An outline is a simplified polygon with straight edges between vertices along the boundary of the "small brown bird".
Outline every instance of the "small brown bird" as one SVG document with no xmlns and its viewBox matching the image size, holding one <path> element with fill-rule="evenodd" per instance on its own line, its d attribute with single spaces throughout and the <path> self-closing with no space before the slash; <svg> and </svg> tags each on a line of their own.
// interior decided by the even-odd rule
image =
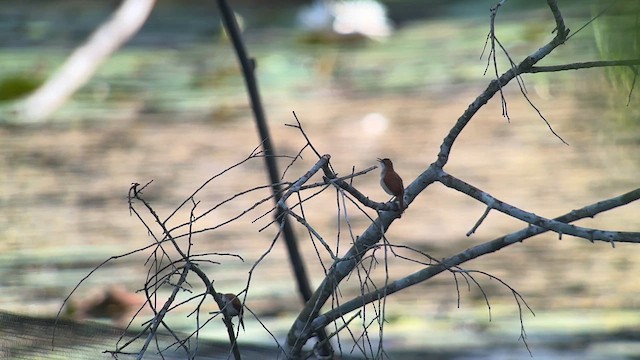
<svg viewBox="0 0 640 360">
<path fill-rule="evenodd" d="M 404 188 L 402 178 L 394 171 L 392 161 L 387 158 L 382 159 L 378 158 L 377 160 L 380 162 L 381 166 L 380 180 L 380 184 L 384 191 L 388 194 L 396 197 L 401 211 L 405 210 L 404 209 Z"/>
<path fill-rule="evenodd" d="M 241 302 L 235 294 L 229 293 L 224 294 L 222 293 L 217 293 L 221 298 L 224 305 L 221 311 L 226 315 L 230 317 L 238 316 L 241 326 L 244 331 L 243 314 L 243 308 Z"/>
</svg>

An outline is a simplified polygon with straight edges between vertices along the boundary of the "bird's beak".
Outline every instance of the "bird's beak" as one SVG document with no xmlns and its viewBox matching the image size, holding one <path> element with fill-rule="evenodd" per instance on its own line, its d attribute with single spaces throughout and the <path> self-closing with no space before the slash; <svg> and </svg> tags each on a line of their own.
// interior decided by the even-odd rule
<svg viewBox="0 0 640 360">
<path fill-rule="evenodd" d="M 382 162 L 382 159 L 381 158 L 377 158 L 377 160 L 378 162 Z"/>
</svg>

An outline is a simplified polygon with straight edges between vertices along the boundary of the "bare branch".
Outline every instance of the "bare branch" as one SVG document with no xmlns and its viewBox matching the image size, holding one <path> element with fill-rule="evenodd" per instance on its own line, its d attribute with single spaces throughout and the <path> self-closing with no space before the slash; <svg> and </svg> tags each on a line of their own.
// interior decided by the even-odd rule
<svg viewBox="0 0 640 360">
<path fill-rule="evenodd" d="M 537 226 L 529 226 L 521 230 L 473 247 L 443 260 L 438 263 L 416 272 L 398 280 L 392 282 L 384 289 L 380 289 L 344 303 L 339 307 L 317 316 L 310 327 L 305 329 L 305 334 L 310 333 L 317 327 L 323 327 L 340 317 L 359 308 L 363 305 L 377 300 L 383 294 L 389 295 L 408 287 L 427 280 L 443 272 L 454 268 L 468 261 L 502 249 L 514 243 L 523 241 L 528 238 L 548 231 L 547 229 Z M 593 217 L 597 214 L 625 205 L 640 199 L 640 188 L 610 199 L 591 204 L 553 219 L 557 222 L 568 223 L 584 218 Z M 636 242 L 640 242 L 640 237 L 638 237 Z"/>
<path fill-rule="evenodd" d="M 584 29 L 594 21 L 600 17 L 616 4 L 619 0 L 615 0 L 597 14 L 577 30 L 567 37 L 567 41 L 568 40 Z"/>
<path fill-rule="evenodd" d="M 325 175 L 325 181 L 337 187 L 346 191 L 355 197 L 363 205 L 378 211 L 400 211 L 399 203 L 395 202 L 379 203 L 371 200 L 354 187 L 345 181 L 343 179 L 352 178 L 356 175 L 350 175 L 345 177 L 339 178 L 328 168 L 323 168 Z M 356 173 L 357 175 L 364 174 L 378 167 L 374 166 Z"/>
<path fill-rule="evenodd" d="M 637 67 L 630 67 L 634 75 L 632 80 L 632 84 L 630 89 L 629 92 L 627 102 L 627 107 L 630 104 L 632 95 L 636 85 L 638 77 L 638 71 Z"/>
<path fill-rule="evenodd" d="M 483 106 L 501 89 L 512 80 L 529 69 L 553 51 L 557 47 L 565 42 L 568 31 L 565 27 L 562 16 L 555 0 L 546 0 L 552 12 L 556 23 L 556 36 L 548 43 L 527 57 L 515 67 L 511 68 L 496 79 L 490 82 L 486 89 L 475 99 L 458 119 L 456 123 L 445 138 L 440 148 L 436 161 L 434 165 L 439 168 L 444 167 L 448 161 L 449 156 L 454 143 L 457 138 L 478 110 Z"/>
<path fill-rule="evenodd" d="M 592 68 L 612 67 L 623 66 L 629 66 L 640 65 L 640 59 L 630 59 L 628 60 L 620 60 L 598 61 L 582 62 L 558 65 L 544 66 L 534 66 L 524 71 L 524 72 L 529 73 L 556 72 L 570 70 L 574 70 Z"/>
<path fill-rule="evenodd" d="M 557 39 L 560 43 L 564 43 L 568 34 L 570 30 L 565 27 L 564 20 L 559 9 L 557 5 L 557 0 L 547 0 L 547 3 L 554 17 L 556 24 L 556 28 L 553 30 L 556 32 L 556 36 L 555 41 Z"/>
<path fill-rule="evenodd" d="M 161 323 L 163 323 L 164 316 L 167 314 L 169 308 L 175 299 L 175 297 L 180 289 L 180 286 L 175 286 L 170 296 L 164 304 L 162 308 L 156 315 L 152 321 L 152 325 L 148 335 L 138 355 L 137 359 L 142 359 L 150 342 L 157 333 L 157 329 Z M 181 284 L 185 281 L 190 268 L 189 262 L 183 267 L 181 276 L 178 284 Z M 151 303 L 150 299 L 148 298 L 149 303 Z"/>
<path fill-rule="evenodd" d="M 492 208 L 491 204 L 490 206 L 489 204 L 482 215 L 474 225 L 471 230 L 469 230 L 466 234 L 466 236 L 471 236 L 477 229 L 486 218 Z"/>
<path fill-rule="evenodd" d="M 315 148 L 304 130 L 301 123 L 298 118 L 295 112 L 296 111 L 292 111 L 293 115 L 297 123 L 297 125 L 284 124 L 287 126 L 293 127 L 298 129 L 303 136 L 307 142 L 307 144 L 313 151 L 318 158 L 322 157 L 321 156 L 317 149 Z"/>
<path fill-rule="evenodd" d="M 532 225 L 534 225 L 562 234 L 567 234 L 583 238 L 593 242 L 597 240 L 610 242 L 614 246 L 614 241 L 625 242 L 640 243 L 640 232 L 608 231 L 586 228 L 568 224 L 544 218 L 523 210 L 501 201 L 487 193 L 473 186 L 442 171 L 439 181 L 446 186 L 462 192 L 494 209 Z"/>
<path fill-rule="evenodd" d="M 295 218 L 298 222 L 304 226 L 316 239 L 318 239 L 325 249 L 330 256 L 332 260 L 338 260 L 338 258 L 333 252 L 331 248 L 328 244 L 323 238 L 306 220 L 306 219 L 290 210 L 288 210 L 288 214 Z"/>
<path fill-rule="evenodd" d="M 156 0 L 125 0 L 120 6 L 115 13 L 94 32 L 87 41 L 76 49 L 59 69 L 41 86 L 34 92 L 15 106 L 16 114 L 19 120 L 26 122 L 40 122 L 47 119 L 57 110 L 80 88 L 92 77 L 102 63 L 106 60 L 135 34 L 145 22 L 155 4 Z"/>
<path fill-rule="evenodd" d="M 501 0 L 497 5 L 490 9 L 491 14 L 490 17 L 490 30 L 487 38 L 491 45 L 487 63 L 487 69 L 490 62 L 493 63 L 493 67 L 495 78 L 499 78 L 496 56 L 496 47 L 497 37 L 495 31 L 495 22 L 497 15 L 498 10 L 507 0 Z M 501 82 L 498 82 L 499 91 L 502 110 L 502 116 L 509 120 L 507 105 L 502 86 Z M 485 75 L 487 70 L 485 69 Z M 486 42 L 485 45 L 486 48 Z"/>
<path fill-rule="evenodd" d="M 284 193 L 280 199 L 277 204 L 279 207 L 285 211 L 289 211 L 289 207 L 285 203 L 288 197 L 297 192 L 300 191 L 301 186 L 306 183 L 309 179 L 323 167 L 327 165 L 331 157 L 329 154 L 325 154 L 318 160 L 314 166 L 309 169 L 306 173 L 293 183 L 289 190 Z"/>
</svg>

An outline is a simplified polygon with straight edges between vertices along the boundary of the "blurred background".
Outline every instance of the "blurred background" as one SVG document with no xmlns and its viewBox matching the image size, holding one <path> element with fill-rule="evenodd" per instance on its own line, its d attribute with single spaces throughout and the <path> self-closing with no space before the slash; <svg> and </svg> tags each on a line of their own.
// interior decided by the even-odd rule
<svg viewBox="0 0 640 360">
<path fill-rule="evenodd" d="M 247 157 L 260 143 L 235 55 L 222 30 L 215 1 L 159 1 L 139 33 L 102 66 L 93 78 L 45 123 L 27 125 L 9 121 L 12 105 L 46 79 L 119 6 L 119 1 L 0 1 L 0 209 L 0 310 L 29 315 L 54 316 L 73 287 L 103 260 L 153 243 L 144 226 L 128 212 L 127 193 L 131 183 L 153 181 L 144 195 L 164 218 L 207 179 Z M 483 49 L 489 28 L 489 10 L 496 1 L 385 1 L 370 8 L 343 9 L 343 19 L 357 19 L 336 27 L 338 14 L 327 14 L 317 1 L 231 1 L 242 24 L 247 49 L 257 63 L 257 74 L 277 153 L 294 156 L 305 143 L 301 135 L 291 127 L 294 110 L 318 151 L 331 154 L 331 163 L 341 176 L 374 165 L 376 157 L 390 157 L 407 185 L 433 161 L 450 127 L 494 76 Z M 626 67 L 524 75 L 527 95 L 569 146 L 556 139 L 513 82 L 504 89 L 510 119 L 503 118 L 499 98 L 492 99 L 476 116 L 457 141 L 445 170 L 517 207 L 550 218 L 639 187 L 638 89 L 632 92 L 633 72 Z M 634 276 L 640 271 L 639 245 L 597 243 L 545 234 L 463 265 L 498 276 L 522 295 L 537 315 L 523 312 L 523 321 L 535 358 L 628 358 L 640 356 L 640 284 Z M 468 349 L 470 358 L 522 358 L 530 356 L 520 341 L 519 309 L 510 290 L 496 281 L 477 275 L 491 305 L 491 321 L 482 291 L 460 284 L 459 298 L 453 276 L 445 274 L 388 298 L 384 343 L 387 348 Z M 411 246 L 440 259 L 527 225 L 493 212 L 472 237 L 465 236 L 484 211 L 484 205 L 435 183 L 420 195 L 388 233 L 390 243 Z M 134 292 L 142 287 L 147 274 L 148 251 L 111 261 L 94 274 L 75 292 L 64 312 L 68 317 L 126 324 L 141 297 Z M 193 237 L 196 252 L 234 252 L 245 259 L 210 256 L 221 264 L 204 266 L 220 292 L 238 292 L 246 286 L 249 268 L 269 247 L 277 229 L 258 231 L 270 222 L 269 216 L 253 221 L 269 209 L 270 203 L 221 228 Z M 637 58 L 637 2 L 616 2 L 606 13 L 541 62 L 541 66 L 584 61 Z M 281 340 L 301 306 L 283 244 L 279 240 L 253 275 L 247 304 Z M 549 41 L 555 26 L 545 1 L 511 1 L 501 8 L 496 25 L 498 37 L 516 63 Z M 349 248 L 348 232 L 358 235 L 370 222 L 353 207 L 347 207 L 350 229 L 338 219 L 335 192 L 326 192 L 305 207 L 307 218 L 339 252 Z M 198 195 L 200 213 L 239 192 L 268 183 L 261 159 L 252 160 L 216 179 Z M 608 230 L 638 231 L 640 206 L 636 203 L 576 224 Z M 615 1 L 563 1 L 560 5 L 568 27 L 574 32 Z M 200 227 L 216 225 L 241 213 L 269 193 L 256 191 L 227 203 L 202 220 Z M 314 286 L 321 282 L 323 271 L 304 229 L 297 228 Z M 356 179 L 353 184 L 375 201 L 387 201 L 374 172 Z M 391 281 L 420 269 L 420 265 L 389 256 Z M 254 319 L 248 317 L 244 341 L 271 343 L 271 338 Z M 171 319 L 178 330 L 193 331 L 192 307 L 176 308 Z M 285 175 L 288 181 L 301 176 L 316 160 L 309 152 Z M 216 320 L 203 329 L 201 337 L 225 339 L 222 324 Z M 359 292 L 357 278 L 344 284 L 341 303 Z M 175 225 L 189 219 L 187 207 L 170 222 Z M 499 53 L 499 73 L 508 69 L 508 59 Z M 202 310 L 217 310 L 211 301 Z M 291 161 L 281 158 L 281 170 Z"/>
</svg>

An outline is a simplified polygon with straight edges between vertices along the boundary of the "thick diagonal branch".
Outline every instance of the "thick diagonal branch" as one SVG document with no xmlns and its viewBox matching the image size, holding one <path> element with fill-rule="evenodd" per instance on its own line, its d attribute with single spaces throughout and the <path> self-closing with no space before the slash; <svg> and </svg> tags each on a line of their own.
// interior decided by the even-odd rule
<svg viewBox="0 0 640 360">
<path fill-rule="evenodd" d="M 350 312 L 360 308 L 364 305 L 376 301 L 382 297 L 402 290 L 408 287 L 427 280 L 447 270 L 471 260 L 490 253 L 498 251 L 512 244 L 523 241 L 536 235 L 549 231 L 545 228 L 533 225 L 522 229 L 518 231 L 476 246 L 443 260 L 437 265 L 429 266 L 408 276 L 390 283 L 384 287 L 351 300 L 319 316 L 307 327 L 307 331 L 312 332 L 317 328 L 321 328 Z M 585 218 L 590 218 L 607 211 L 623 206 L 640 199 L 640 188 L 616 197 L 585 206 L 579 209 L 571 211 L 561 216 L 554 218 L 553 221 L 566 224 Z M 640 242 L 640 238 L 636 238 L 636 242 Z"/>
<path fill-rule="evenodd" d="M 560 45 L 565 42 L 568 31 L 564 25 L 561 14 L 558 8 L 555 0 L 548 0 L 547 2 L 553 14 L 556 25 L 556 36 L 548 43 L 527 57 L 520 63 L 516 67 L 512 67 L 498 78 L 490 82 L 487 88 L 471 103 L 467 109 L 458 119 L 456 123 L 444 140 L 440 148 L 435 165 L 440 168 L 444 167 L 447 162 L 454 143 L 457 138 L 478 110 L 483 106 L 503 87 L 519 75 L 527 71 L 534 65 Z"/>
</svg>

